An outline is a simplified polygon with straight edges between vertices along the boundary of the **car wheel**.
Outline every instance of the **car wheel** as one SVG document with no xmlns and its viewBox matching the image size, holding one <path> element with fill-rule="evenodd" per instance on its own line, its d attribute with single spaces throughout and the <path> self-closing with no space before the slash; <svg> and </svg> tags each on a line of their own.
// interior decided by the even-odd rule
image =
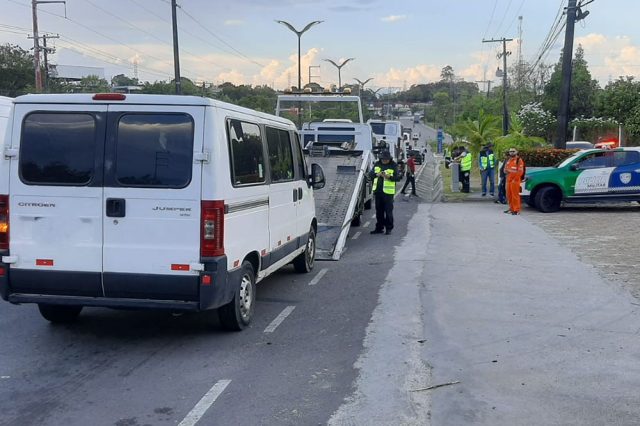
<svg viewBox="0 0 640 426">
<path fill-rule="evenodd" d="M 306 246 L 305 251 L 296 257 L 293 262 L 294 268 L 296 272 L 303 273 L 308 273 L 312 271 L 315 263 L 316 245 L 316 234 L 314 228 L 312 227 L 309 232 Z"/>
<path fill-rule="evenodd" d="M 241 268 L 241 277 L 240 282 L 235 291 L 232 301 L 218 309 L 218 313 L 221 324 L 226 329 L 232 331 L 240 331 L 247 327 L 251 322 L 254 310 L 256 292 L 255 275 L 254 268 L 250 262 L 244 261 Z"/>
<path fill-rule="evenodd" d="M 82 306 L 51 305 L 47 304 L 38 304 L 39 311 L 43 318 L 53 323 L 68 323 L 76 321 L 83 308 Z"/>
<path fill-rule="evenodd" d="M 528 206 L 534 208 L 536 207 L 534 197 L 530 197 L 525 201 Z"/>
<path fill-rule="evenodd" d="M 548 186 L 540 189 L 537 193 L 535 199 L 535 205 L 538 210 L 544 213 L 549 213 L 558 211 L 560 209 L 562 198 L 562 194 L 560 190 L 554 187 Z"/>
</svg>

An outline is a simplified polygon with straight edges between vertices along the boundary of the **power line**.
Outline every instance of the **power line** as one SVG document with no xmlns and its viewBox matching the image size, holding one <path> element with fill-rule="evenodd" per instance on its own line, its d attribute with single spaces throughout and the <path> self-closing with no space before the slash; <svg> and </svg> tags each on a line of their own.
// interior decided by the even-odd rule
<svg viewBox="0 0 640 426">
<path fill-rule="evenodd" d="M 149 36 L 163 44 L 168 46 L 173 47 L 172 45 L 154 34 L 139 27 L 133 24 L 111 12 L 97 5 L 91 0 L 84 0 L 89 4 L 104 13 L 118 20 L 126 25 L 130 28 L 136 31 L 139 31 Z M 192 56 L 200 61 L 207 62 L 211 64 L 215 67 L 220 68 L 219 65 L 209 61 L 186 49 L 182 48 L 181 51 L 182 51 L 191 56 Z M 186 70 L 194 74 L 198 74 L 192 70 L 182 67 Z"/>
<path fill-rule="evenodd" d="M 517 9 L 514 17 L 505 31 L 505 33 L 508 33 L 520 15 L 520 12 L 522 9 L 526 0 L 522 0 L 518 9 Z"/>
<path fill-rule="evenodd" d="M 494 39 L 497 36 L 501 29 L 505 19 L 509 11 L 512 4 L 513 0 L 509 0 L 508 4 L 503 15 L 499 25 L 498 26 L 494 35 Z"/>
<path fill-rule="evenodd" d="M 483 39 L 487 37 L 486 36 L 492 23 L 493 23 L 493 20 L 495 13 L 498 1 L 499 0 L 495 0 L 494 3 L 493 9 L 492 10 L 490 19 L 486 29 L 483 35 Z"/>
<path fill-rule="evenodd" d="M 194 17 L 181 6 L 180 9 L 183 13 L 209 34 L 215 38 L 235 52 L 236 56 L 238 56 L 262 68 L 266 66 L 254 60 L 247 56 L 213 32 L 206 26 L 202 24 Z"/>
</svg>

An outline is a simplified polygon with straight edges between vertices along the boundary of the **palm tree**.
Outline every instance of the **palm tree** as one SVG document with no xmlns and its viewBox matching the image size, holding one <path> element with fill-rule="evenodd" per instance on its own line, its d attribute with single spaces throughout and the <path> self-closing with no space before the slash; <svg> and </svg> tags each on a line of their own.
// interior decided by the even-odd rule
<svg viewBox="0 0 640 426">
<path fill-rule="evenodd" d="M 482 147 L 494 141 L 501 134 L 500 121 L 498 117 L 486 114 L 481 110 L 477 120 L 468 119 L 464 121 L 460 122 L 456 125 L 456 133 L 462 136 L 466 142 L 465 142 L 475 159 Z"/>
</svg>

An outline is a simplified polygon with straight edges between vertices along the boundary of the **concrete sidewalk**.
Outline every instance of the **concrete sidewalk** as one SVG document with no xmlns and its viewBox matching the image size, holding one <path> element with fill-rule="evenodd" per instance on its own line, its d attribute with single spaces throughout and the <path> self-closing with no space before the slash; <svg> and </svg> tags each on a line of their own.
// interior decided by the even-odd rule
<svg viewBox="0 0 640 426">
<path fill-rule="evenodd" d="M 421 356 L 431 367 L 430 385 L 456 381 L 460 384 L 427 391 L 431 397 L 431 425 L 640 425 L 640 313 L 636 300 L 617 285 L 603 280 L 592 267 L 580 262 L 574 254 L 521 217 L 502 214 L 500 206 L 486 203 L 436 204 L 429 209 L 431 233 L 421 291 L 425 345 Z"/>
</svg>

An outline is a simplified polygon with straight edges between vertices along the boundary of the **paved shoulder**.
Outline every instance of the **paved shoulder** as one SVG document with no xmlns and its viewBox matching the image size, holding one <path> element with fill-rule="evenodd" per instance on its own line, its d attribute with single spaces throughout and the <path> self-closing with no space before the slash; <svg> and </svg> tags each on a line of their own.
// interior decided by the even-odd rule
<svg viewBox="0 0 640 426">
<path fill-rule="evenodd" d="M 424 425 L 428 424 L 428 403 L 427 394 L 413 391 L 428 384 L 428 369 L 420 358 L 423 328 L 419 293 L 426 260 L 426 249 L 429 236 L 429 215 L 430 205 L 422 204 L 409 224 L 409 233 L 395 250 L 393 265 L 379 294 L 379 301 L 366 332 L 363 352 L 356 364 L 359 371 L 355 392 L 332 417 L 328 424 L 342 425 L 381 424 Z"/>
<path fill-rule="evenodd" d="M 640 342 L 637 338 L 640 315 L 632 297 L 613 284 L 600 278 L 592 267 L 581 262 L 567 249 L 521 217 L 503 215 L 493 205 L 479 204 L 441 204 L 433 207 L 433 233 L 428 253 L 427 284 L 422 293 L 425 316 L 425 334 L 428 341 L 423 354 L 432 367 L 432 383 L 461 382 L 456 385 L 433 390 L 431 420 L 434 425 L 484 424 L 489 425 L 555 424 L 599 425 L 604 424 L 636 424 L 640 416 L 640 399 L 637 392 L 640 376 L 637 364 Z"/>
</svg>

